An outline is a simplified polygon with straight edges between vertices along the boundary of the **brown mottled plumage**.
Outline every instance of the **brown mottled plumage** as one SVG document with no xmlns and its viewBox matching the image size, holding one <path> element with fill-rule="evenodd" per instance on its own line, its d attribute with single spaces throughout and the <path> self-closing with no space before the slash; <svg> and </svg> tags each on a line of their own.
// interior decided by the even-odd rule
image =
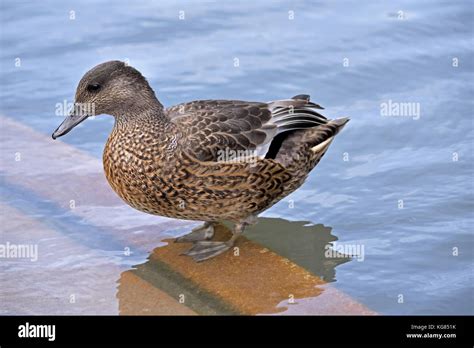
<svg viewBox="0 0 474 348">
<path fill-rule="evenodd" d="M 132 207 L 148 213 L 175 218 L 206 221 L 204 226 L 177 240 L 181 242 L 193 241 L 194 245 L 187 254 L 199 261 L 218 255 L 231 247 L 246 225 L 254 222 L 256 216 L 301 186 L 308 174 L 320 160 L 335 136 L 349 119 L 328 120 L 316 111 L 322 107 L 311 102 L 308 95 L 299 95 L 289 99 L 266 103 L 225 100 L 204 100 L 181 104 L 164 110 L 146 80 L 137 70 L 118 61 L 102 63 L 86 73 L 80 82 L 76 94 L 76 105 L 91 103 L 95 109 L 95 114 L 112 114 L 115 118 L 115 125 L 105 147 L 103 160 L 106 177 L 115 192 Z M 236 223 L 233 238 L 227 242 L 212 242 L 213 223 L 227 219 Z M 53 138 L 63 135 L 90 115 L 78 113 L 76 107 L 76 113 L 68 117 L 53 134 Z"/>
</svg>

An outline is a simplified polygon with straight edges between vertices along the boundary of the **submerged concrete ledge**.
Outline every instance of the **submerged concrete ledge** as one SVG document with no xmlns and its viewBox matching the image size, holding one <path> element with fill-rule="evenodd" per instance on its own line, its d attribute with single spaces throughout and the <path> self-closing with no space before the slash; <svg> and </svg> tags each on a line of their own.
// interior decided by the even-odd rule
<svg viewBox="0 0 474 348">
<path fill-rule="evenodd" d="M 48 245 L 48 255 L 40 254 L 41 263 L 21 264 L 20 271 L 16 273 L 4 269 L 4 280 L 9 282 L 8 314 L 25 314 L 26 308 L 19 302 L 26 301 L 34 311 L 28 314 L 91 314 L 156 315 L 235 314 L 268 314 L 285 312 L 297 314 L 376 314 L 369 309 L 335 288 L 305 268 L 272 251 L 267 247 L 244 237 L 238 241 L 239 256 L 229 252 L 202 263 L 195 263 L 191 258 L 179 255 L 191 245 L 171 242 L 169 231 L 181 227 L 191 227 L 190 223 L 147 215 L 126 206 L 110 189 L 103 174 L 101 161 L 71 146 L 36 131 L 7 117 L 0 117 L 1 129 L 1 163 L 2 185 L 9 189 L 10 197 L 2 198 L 9 202 L 18 191 L 53 204 L 58 214 L 45 218 L 35 218 L 27 204 L 14 207 L 5 206 L 2 210 L 2 223 L 8 230 L 1 235 L 1 243 L 15 239 L 15 234 L 21 234 L 21 240 Z M 38 288 L 54 291 L 50 298 L 37 298 L 31 283 L 27 293 L 20 279 L 26 275 L 34 278 Z M 70 263 L 71 271 L 81 269 L 76 275 L 84 279 L 78 279 L 67 273 L 68 257 L 85 255 L 100 258 L 100 262 L 91 262 L 79 256 L 76 264 Z M 93 301 L 81 310 L 77 309 L 84 303 L 78 300 L 86 294 L 90 298 L 97 298 L 101 305 L 94 312 Z M 76 310 L 69 310 L 65 302 L 72 291 L 77 295 Z M 224 226 L 218 226 L 215 239 L 226 239 L 230 231 Z M 53 248 L 47 240 L 59 237 L 67 247 Z M 69 233 L 62 216 L 73 219 L 76 231 Z M 128 249 L 134 256 L 133 260 L 140 260 L 132 267 L 123 251 Z M 12 214 L 16 220 L 25 222 L 18 225 L 4 225 Z M 49 237 L 36 233 L 46 221 Z M 19 295 L 15 305 L 15 288 Z M 100 245 L 111 252 L 105 254 Z M 6 264 L 19 260 L 6 260 Z M 77 284 L 71 288 L 71 282 Z"/>
</svg>

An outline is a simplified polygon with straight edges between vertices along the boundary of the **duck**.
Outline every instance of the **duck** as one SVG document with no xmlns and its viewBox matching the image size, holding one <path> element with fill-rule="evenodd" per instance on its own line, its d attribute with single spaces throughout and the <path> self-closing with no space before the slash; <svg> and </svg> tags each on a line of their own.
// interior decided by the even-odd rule
<svg viewBox="0 0 474 348">
<path fill-rule="evenodd" d="M 95 66 L 82 77 L 76 89 L 74 105 L 70 113 L 52 134 L 53 139 L 63 136 L 89 117 L 104 114 L 114 116 L 115 123 L 103 150 L 103 167 L 107 181 L 119 197 L 133 208 L 146 213 L 177 219 L 203 221 L 203 225 L 193 229 L 190 233 L 174 240 L 181 243 L 192 243 L 192 247 L 184 253 L 199 262 L 215 257 L 234 247 L 236 241 L 248 226 L 256 223 L 258 215 L 300 187 L 325 154 L 335 137 L 350 119 L 346 117 L 329 119 L 321 114 L 323 107 L 311 101 L 309 95 L 301 94 L 291 98 L 267 102 L 232 100 L 196 100 L 165 108 L 160 102 L 146 78 L 136 69 L 121 61 L 108 61 Z M 213 241 L 214 229 L 219 222 L 229 222 L 234 225 L 231 237 L 226 241 Z"/>
</svg>

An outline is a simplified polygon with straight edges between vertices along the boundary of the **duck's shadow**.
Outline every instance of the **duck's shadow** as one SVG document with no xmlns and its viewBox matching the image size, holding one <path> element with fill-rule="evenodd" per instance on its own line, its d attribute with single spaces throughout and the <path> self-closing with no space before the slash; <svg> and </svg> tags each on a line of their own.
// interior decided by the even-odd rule
<svg viewBox="0 0 474 348">
<path fill-rule="evenodd" d="M 153 250 L 147 261 L 120 275 L 118 294 L 120 314 L 246 314 L 269 313 L 283 311 L 285 307 L 276 308 L 282 301 L 287 300 L 291 303 L 293 299 L 318 296 L 323 290 L 318 286 L 335 280 L 335 267 L 351 259 L 341 254 L 328 253 L 332 257 L 326 257 L 332 241 L 336 241 L 337 237 L 331 234 L 332 228 L 319 224 L 315 225 L 305 221 L 289 221 L 278 218 L 259 218 L 257 224 L 249 228 L 238 242 L 235 249 L 201 263 L 195 263 L 190 257 L 179 255 L 190 247 L 190 243 L 173 243 L 170 239 L 168 245 Z M 231 232 L 226 226 L 220 224 L 216 229 L 215 240 L 227 240 Z"/>
<path fill-rule="evenodd" d="M 335 268 L 341 264 L 350 261 L 350 258 L 340 254 L 335 257 L 327 257 L 327 252 L 333 242 L 338 240 L 337 236 L 331 234 L 332 228 L 321 224 L 313 224 L 307 221 L 290 221 L 279 218 L 258 218 L 258 224 L 254 226 L 245 233 L 246 237 L 274 251 L 280 255 L 289 259 L 319 277 L 326 282 L 331 282 L 335 281 Z"/>
</svg>

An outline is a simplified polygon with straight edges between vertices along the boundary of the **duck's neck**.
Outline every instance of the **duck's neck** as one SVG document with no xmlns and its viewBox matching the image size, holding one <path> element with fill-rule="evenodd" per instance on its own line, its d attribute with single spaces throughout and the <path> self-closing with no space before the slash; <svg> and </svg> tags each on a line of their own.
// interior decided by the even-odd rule
<svg viewBox="0 0 474 348">
<path fill-rule="evenodd" d="M 115 127 L 117 130 L 128 131 L 136 129 L 152 132 L 165 132 L 174 127 L 166 115 L 162 104 L 155 98 L 144 102 L 143 101 L 139 104 L 128 105 L 114 115 L 115 119 Z"/>
</svg>

